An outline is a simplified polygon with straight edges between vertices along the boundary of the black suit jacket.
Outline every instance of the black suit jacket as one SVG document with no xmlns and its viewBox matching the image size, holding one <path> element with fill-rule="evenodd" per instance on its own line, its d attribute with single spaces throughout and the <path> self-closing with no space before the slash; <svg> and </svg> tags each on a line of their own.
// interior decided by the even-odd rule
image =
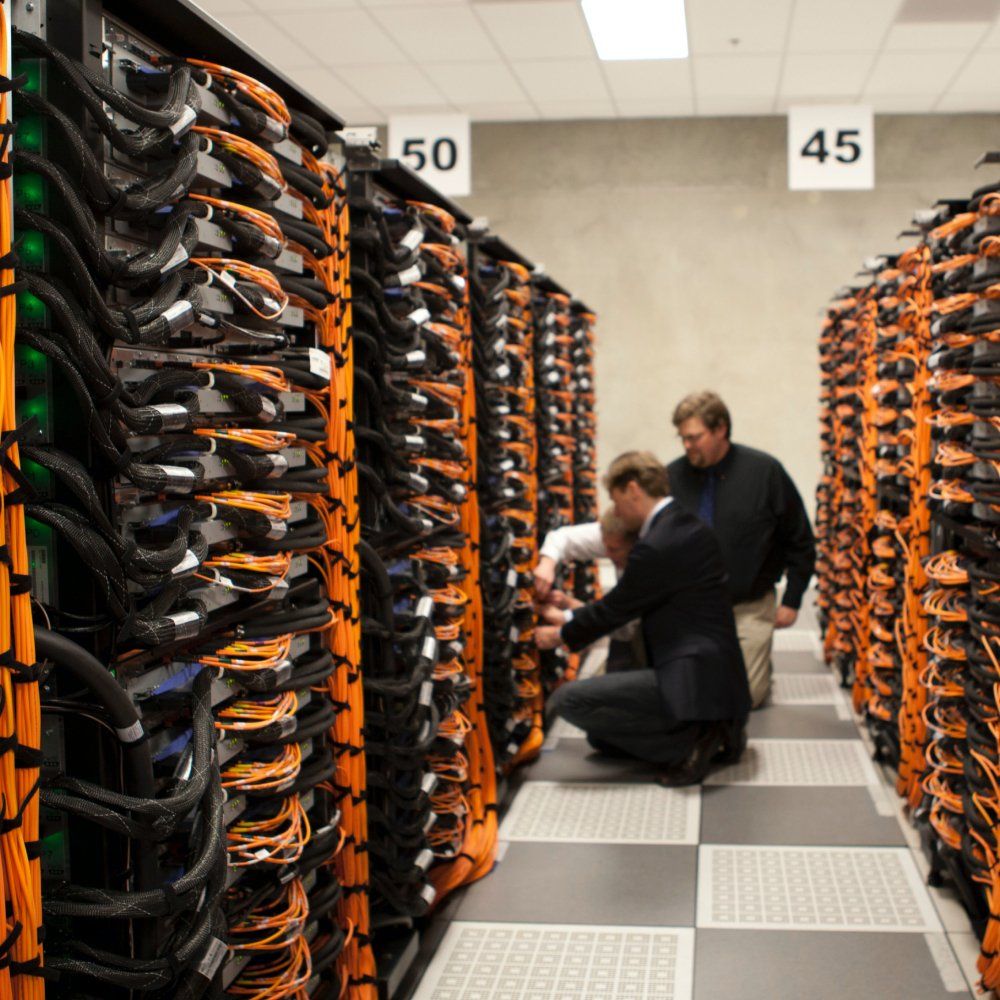
<svg viewBox="0 0 1000 1000">
<path fill-rule="evenodd" d="M 578 650 L 639 616 L 649 664 L 656 670 L 667 716 L 674 720 L 716 720 L 746 718 L 751 702 L 719 545 L 709 527 L 673 502 L 657 514 L 647 535 L 635 544 L 617 586 L 601 600 L 580 608 L 562 629 L 562 638 L 572 650 Z"/>
</svg>

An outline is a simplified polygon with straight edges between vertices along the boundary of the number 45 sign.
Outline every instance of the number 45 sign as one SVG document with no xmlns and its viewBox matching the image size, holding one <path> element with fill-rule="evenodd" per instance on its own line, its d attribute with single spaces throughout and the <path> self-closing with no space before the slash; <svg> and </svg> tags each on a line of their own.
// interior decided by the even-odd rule
<svg viewBox="0 0 1000 1000">
<path fill-rule="evenodd" d="M 469 120 L 466 115 L 391 116 L 388 125 L 388 148 L 390 157 L 401 161 L 442 194 L 462 196 L 470 194 L 470 171 L 471 149 Z"/>
<path fill-rule="evenodd" d="M 874 187 L 874 136 L 873 113 L 870 107 L 846 105 L 842 106 L 798 106 L 790 108 L 788 114 L 788 176 L 790 190 L 870 189 Z"/>
</svg>

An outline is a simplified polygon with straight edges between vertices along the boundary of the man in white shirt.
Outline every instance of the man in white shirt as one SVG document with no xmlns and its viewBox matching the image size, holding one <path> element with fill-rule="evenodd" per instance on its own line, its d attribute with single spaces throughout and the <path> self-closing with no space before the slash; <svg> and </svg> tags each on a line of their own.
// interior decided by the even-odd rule
<svg viewBox="0 0 1000 1000">
<path fill-rule="evenodd" d="M 587 562 L 606 557 L 613 563 L 617 578 L 621 575 L 637 535 L 628 529 L 612 507 L 606 510 L 598 521 L 566 526 L 550 531 L 545 538 L 534 574 L 536 596 L 541 603 L 554 605 L 561 610 L 569 610 L 581 606 L 581 602 L 553 588 L 557 569 L 566 562 Z M 617 630 L 611 635 L 606 669 L 609 673 L 621 669 L 645 665 L 645 653 L 641 639 L 638 634 L 638 622 L 634 621 Z"/>
</svg>

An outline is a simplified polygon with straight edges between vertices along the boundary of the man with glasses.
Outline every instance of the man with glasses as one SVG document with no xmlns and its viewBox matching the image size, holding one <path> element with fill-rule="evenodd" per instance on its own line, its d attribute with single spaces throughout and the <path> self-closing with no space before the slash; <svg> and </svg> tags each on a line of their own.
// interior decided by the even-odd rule
<svg viewBox="0 0 1000 1000">
<path fill-rule="evenodd" d="M 801 498 L 781 462 L 768 454 L 731 441 L 732 422 L 727 407 L 717 394 L 706 391 L 689 395 L 677 405 L 672 419 L 686 453 L 666 467 L 676 502 L 713 528 L 721 547 L 754 708 L 759 707 L 769 696 L 771 680 L 771 653 L 774 628 L 789 628 L 796 622 L 801 602 L 814 570 L 816 542 Z M 780 606 L 776 598 L 776 585 L 784 574 L 787 578 Z"/>
</svg>

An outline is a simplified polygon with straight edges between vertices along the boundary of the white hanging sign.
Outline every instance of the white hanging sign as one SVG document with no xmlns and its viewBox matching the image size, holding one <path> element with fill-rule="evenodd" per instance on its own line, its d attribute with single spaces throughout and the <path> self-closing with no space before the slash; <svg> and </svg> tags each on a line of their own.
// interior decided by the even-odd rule
<svg viewBox="0 0 1000 1000">
<path fill-rule="evenodd" d="M 390 158 L 397 159 L 412 169 L 424 180 L 444 195 L 463 196 L 471 194 L 471 140 L 469 117 L 461 114 L 436 114 L 395 116 L 390 117 L 388 125 L 388 153 Z"/>
<path fill-rule="evenodd" d="M 874 118 L 871 106 L 847 105 L 806 105 L 790 107 L 788 114 L 788 181 L 790 190 L 822 190 L 873 189 L 875 179 Z"/>
</svg>

